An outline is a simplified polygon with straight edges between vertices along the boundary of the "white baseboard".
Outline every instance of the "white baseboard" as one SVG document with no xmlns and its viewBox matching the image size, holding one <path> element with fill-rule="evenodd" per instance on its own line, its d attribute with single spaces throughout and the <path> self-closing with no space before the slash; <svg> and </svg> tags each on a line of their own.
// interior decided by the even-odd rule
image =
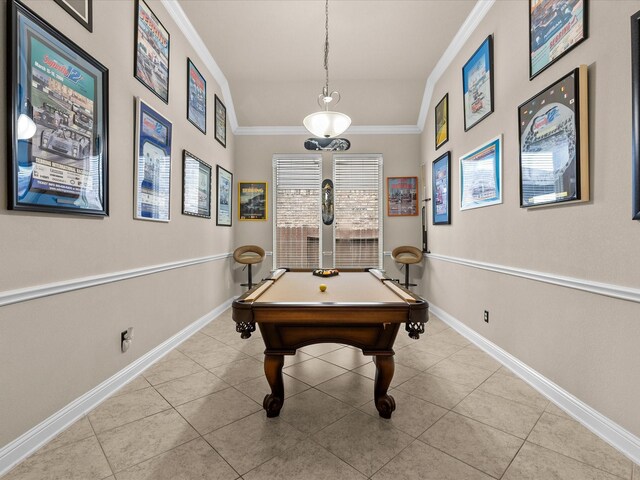
<svg viewBox="0 0 640 480">
<path fill-rule="evenodd" d="M 586 404 L 507 352 L 482 336 L 446 312 L 430 302 L 430 311 L 436 316 L 488 354 L 511 370 L 539 392 L 553 402 L 592 432 L 620 451 L 635 463 L 640 465 L 640 439 Z"/>
<path fill-rule="evenodd" d="M 69 404 L 7 445 L 0 449 L 0 476 L 24 459 L 90 411 L 110 396 L 210 322 L 231 306 L 233 298 L 231 298 L 182 330 L 91 390 Z"/>
</svg>

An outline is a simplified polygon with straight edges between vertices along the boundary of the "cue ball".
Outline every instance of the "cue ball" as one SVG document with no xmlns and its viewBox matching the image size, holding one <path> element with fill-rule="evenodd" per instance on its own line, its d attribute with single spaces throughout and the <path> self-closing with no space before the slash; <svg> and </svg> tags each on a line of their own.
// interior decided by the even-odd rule
<svg viewBox="0 0 640 480">
<path fill-rule="evenodd" d="M 327 285 L 323 284 L 320 284 L 319 287 L 320 291 L 323 292 L 327 289 Z"/>
</svg>

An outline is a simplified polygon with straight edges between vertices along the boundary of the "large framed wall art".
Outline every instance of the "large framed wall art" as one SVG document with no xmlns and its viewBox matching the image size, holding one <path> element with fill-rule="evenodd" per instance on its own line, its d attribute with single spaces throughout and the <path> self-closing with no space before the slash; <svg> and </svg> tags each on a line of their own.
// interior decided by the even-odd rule
<svg viewBox="0 0 640 480">
<path fill-rule="evenodd" d="M 206 81 L 199 71 L 188 57 L 187 62 L 187 83 L 188 87 L 187 98 L 187 119 L 197 128 L 206 135 Z"/>
<path fill-rule="evenodd" d="M 418 181 L 417 177 L 387 177 L 387 215 L 391 217 L 396 216 L 418 216 L 417 195 Z"/>
<path fill-rule="evenodd" d="M 215 97 L 215 111 L 214 128 L 215 138 L 222 146 L 226 148 L 226 107 L 222 102 L 216 94 Z"/>
<path fill-rule="evenodd" d="M 502 136 L 500 135 L 459 158 L 460 200 L 460 211 L 498 204 L 502 203 Z"/>
<path fill-rule="evenodd" d="M 183 150 L 183 214 L 196 216 L 206 218 L 211 218 L 211 187 L 212 167 L 197 157 L 186 150 Z"/>
<path fill-rule="evenodd" d="M 218 165 L 217 168 L 217 204 L 216 225 L 221 226 L 232 226 L 232 198 L 233 174 L 222 167 Z"/>
<path fill-rule="evenodd" d="M 171 148 L 172 124 L 137 97 L 136 146 L 135 175 L 134 218 L 146 220 L 166 222 L 170 221 Z"/>
<path fill-rule="evenodd" d="M 462 68 L 464 108 L 464 128 L 466 132 L 489 115 L 494 111 L 493 88 L 493 40 L 491 35 L 489 35 Z"/>
<path fill-rule="evenodd" d="M 632 218 L 635 220 L 640 220 L 640 11 L 631 17 L 632 63 Z"/>
<path fill-rule="evenodd" d="M 170 34 L 143 0 L 136 0 L 136 28 L 135 45 L 134 76 L 149 89 L 166 103 L 168 103 L 169 93 L 169 68 Z"/>
<path fill-rule="evenodd" d="M 8 56 L 9 120 L 9 209 L 73 214 L 108 215 L 108 71 L 105 67 L 22 4 L 10 0 L 7 22 L 10 43 Z"/>
<path fill-rule="evenodd" d="M 436 150 L 447 142 L 449 138 L 448 119 L 448 92 L 435 107 L 435 148 Z"/>
<path fill-rule="evenodd" d="M 432 223 L 435 225 L 450 224 L 451 185 L 450 168 L 450 152 L 447 152 L 433 162 L 432 167 Z"/>
<path fill-rule="evenodd" d="M 529 0 L 529 35 L 530 79 L 533 78 L 587 38 L 587 4 L 587 0 Z"/>
<path fill-rule="evenodd" d="M 527 207 L 557 204 L 575 201 L 589 201 L 588 118 L 587 65 L 582 65 L 569 73 L 518 107 L 520 143 L 520 206 Z"/>
<path fill-rule="evenodd" d="M 267 220 L 267 213 L 268 197 L 267 182 L 239 182 L 238 187 L 239 193 L 238 197 L 239 205 L 239 220 Z"/>
<path fill-rule="evenodd" d="M 92 14 L 93 0 L 55 0 L 58 5 L 59 5 L 90 32 L 92 32 L 92 28 L 93 24 L 92 19 Z"/>
</svg>

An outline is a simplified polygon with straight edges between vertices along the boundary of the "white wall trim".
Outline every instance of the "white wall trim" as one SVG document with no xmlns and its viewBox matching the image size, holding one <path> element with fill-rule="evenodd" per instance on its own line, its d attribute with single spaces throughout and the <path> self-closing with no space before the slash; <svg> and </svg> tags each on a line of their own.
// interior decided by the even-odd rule
<svg viewBox="0 0 640 480">
<path fill-rule="evenodd" d="M 230 298 L 220 305 L 141 357 L 94 388 L 75 400 L 16 439 L 0 449 L 0 476 L 24 459 L 90 411 L 164 356 L 229 308 L 234 298 Z"/>
<path fill-rule="evenodd" d="M 458 31 L 440 59 L 431 72 L 427 80 L 420 110 L 417 122 L 417 127 L 421 133 L 425 126 L 430 104 L 435 86 L 444 72 L 447 70 L 468 39 L 475 30 L 495 2 L 495 0 L 478 0 L 478 1 Z"/>
<path fill-rule="evenodd" d="M 583 402 L 501 348 L 488 340 L 466 325 L 435 305 L 431 303 L 430 308 L 431 312 L 463 336 L 472 342 L 488 354 L 511 370 L 539 392 L 552 401 L 592 432 L 620 451 L 637 464 L 640 464 L 640 439 L 611 420 Z"/>
<path fill-rule="evenodd" d="M 425 256 L 430 259 L 434 259 L 478 269 L 504 274 L 555 285 L 619 299 L 640 303 L 640 289 L 633 288 L 611 284 L 598 282 L 570 277 L 500 265 L 430 253 Z"/>
<path fill-rule="evenodd" d="M 0 292 L 0 307 L 21 302 L 82 289 L 130 279 L 138 277 L 189 266 L 201 264 L 224 259 L 232 257 L 232 253 L 223 253 L 209 256 L 173 262 L 146 267 L 80 278 L 8 291 Z"/>
<path fill-rule="evenodd" d="M 426 83 L 421 106 L 416 125 L 384 125 L 352 126 L 347 130 L 346 135 L 372 135 L 421 134 L 424 129 L 432 95 L 435 85 L 464 45 L 467 40 L 493 5 L 496 0 L 478 0 L 476 4 L 458 31 L 429 76 Z M 228 82 L 224 74 L 209 51 L 177 0 L 161 0 L 166 10 L 179 27 L 186 38 L 222 89 L 222 95 L 225 102 L 232 132 L 236 135 L 309 135 L 308 131 L 302 126 L 259 126 L 247 127 L 239 126 Z"/>
</svg>

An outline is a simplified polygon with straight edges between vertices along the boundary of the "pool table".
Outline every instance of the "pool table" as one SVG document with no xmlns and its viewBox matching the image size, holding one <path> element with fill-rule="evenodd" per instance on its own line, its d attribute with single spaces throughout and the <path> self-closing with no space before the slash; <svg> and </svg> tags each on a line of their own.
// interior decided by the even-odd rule
<svg viewBox="0 0 640 480">
<path fill-rule="evenodd" d="M 258 324 L 265 344 L 264 371 L 272 392 L 264 397 L 263 405 L 268 417 L 278 416 L 284 401 L 282 370 L 285 355 L 294 355 L 299 347 L 319 343 L 342 343 L 362 349 L 363 354 L 373 356 L 376 369 L 374 388 L 375 405 L 381 417 L 389 419 L 395 408 L 395 401 L 387 392 L 394 373 L 393 346 L 400 326 L 403 322 L 409 337 L 418 339 L 428 318 L 428 302 L 401 286 L 378 270 L 351 272 L 340 271 L 338 275 L 326 278 L 314 276 L 310 271 L 291 271 L 280 269 L 275 271 L 267 278 L 233 302 L 232 315 L 241 338 L 249 338 Z M 322 284 L 328 286 L 323 293 L 318 286 Z"/>
</svg>

